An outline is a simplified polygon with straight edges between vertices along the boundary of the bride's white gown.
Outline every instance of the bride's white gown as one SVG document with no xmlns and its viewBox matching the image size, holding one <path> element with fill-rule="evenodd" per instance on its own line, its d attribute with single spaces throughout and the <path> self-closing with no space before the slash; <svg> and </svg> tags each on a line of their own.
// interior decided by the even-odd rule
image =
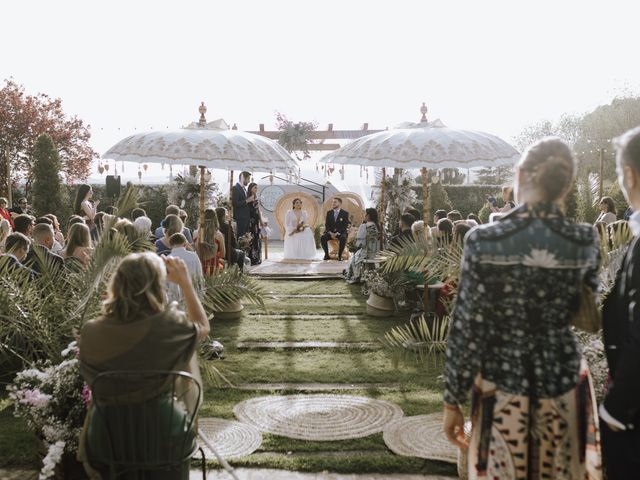
<svg viewBox="0 0 640 480">
<path fill-rule="evenodd" d="M 316 246 L 313 232 L 311 228 L 306 228 L 301 232 L 295 233 L 291 235 L 296 229 L 299 222 L 308 223 L 308 215 L 306 211 L 300 209 L 300 217 L 298 217 L 294 211 L 292 209 L 286 213 L 285 222 L 284 253 L 284 259 L 291 260 L 311 260 L 315 258 L 316 254 Z"/>
</svg>

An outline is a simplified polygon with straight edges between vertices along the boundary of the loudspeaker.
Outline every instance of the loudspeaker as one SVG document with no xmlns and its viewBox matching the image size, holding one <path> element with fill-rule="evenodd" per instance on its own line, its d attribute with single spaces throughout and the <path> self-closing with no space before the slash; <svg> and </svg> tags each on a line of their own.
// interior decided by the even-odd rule
<svg viewBox="0 0 640 480">
<path fill-rule="evenodd" d="M 110 198 L 116 197 L 120 197 L 121 187 L 121 181 L 119 175 L 106 175 L 106 196 Z"/>
</svg>

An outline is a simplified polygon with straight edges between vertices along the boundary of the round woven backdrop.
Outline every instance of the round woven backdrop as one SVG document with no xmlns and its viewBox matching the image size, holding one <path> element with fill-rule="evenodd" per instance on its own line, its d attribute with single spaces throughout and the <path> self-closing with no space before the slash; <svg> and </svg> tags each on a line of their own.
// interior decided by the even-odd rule
<svg viewBox="0 0 640 480">
<path fill-rule="evenodd" d="M 386 424 L 402 417 L 403 413 L 399 406 L 388 402 L 358 396 L 318 394 L 311 395 L 269 396 L 253 398 L 237 404 L 234 408 L 234 414 L 242 421 L 253 425 L 261 431 L 291 438 L 313 441 L 321 441 L 340 440 L 365 437 L 380 432 Z"/>
<path fill-rule="evenodd" d="M 405 417 L 387 425 L 383 432 L 383 439 L 388 448 L 398 455 L 416 457 L 454 463 L 458 463 L 458 449 L 448 441 L 443 431 L 443 417 L 441 413 Z"/>
<path fill-rule="evenodd" d="M 198 428 L 203 431 L 206 436 L 217 451 L 223 458 L 240 457 L 251 454 L 260 447 L 262 440 L 262 436 L 260 432 L 251 425 L 219 418 L 200 418 L 198 421 Z M 217 459 L 212 451 L 202 442 L 200 442 L 207 459 Z"/>
</svg>

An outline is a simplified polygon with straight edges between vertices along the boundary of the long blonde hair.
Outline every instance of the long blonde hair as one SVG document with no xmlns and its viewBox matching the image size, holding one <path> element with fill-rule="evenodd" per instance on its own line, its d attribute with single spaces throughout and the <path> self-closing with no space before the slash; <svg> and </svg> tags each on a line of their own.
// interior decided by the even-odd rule
<svg viewBox="0 0 640 480">
<path fill-rule="evenodd" d="M 91 248 L 92 245 L 90 231 L 87 225 L 83 223 L 75 223 L 69 228 L 67 242 L 65 249 L 65 254 L 67 258 L 73 256 L 77 247 Z"/>
<path fill-rule="evenodd" d="M 202 231 L 203 232 L 202 239 L 199 239 L 198 244 L 198 253 L 201 259 L 205 261 L 214 257 L 218 248 L 215 242 L 216 233 L 219 229 L 219 224 L 217 215 L 215 209 L 206 209 L 204 213 L 204 221 Z"/>
<path fill-rule="evenodd" d="M 145 252 L 129 254 L 121 261 L 109 282 L 106 299 L 103 303 L 103 314 L 107 317 L 115 318 L 123 323 L 137 319 L 141 316 L 149 316 L 164 310 L 167 304 L 165 288 L 166 272 L 163 261 L 155 253 Z"/>
</svg>

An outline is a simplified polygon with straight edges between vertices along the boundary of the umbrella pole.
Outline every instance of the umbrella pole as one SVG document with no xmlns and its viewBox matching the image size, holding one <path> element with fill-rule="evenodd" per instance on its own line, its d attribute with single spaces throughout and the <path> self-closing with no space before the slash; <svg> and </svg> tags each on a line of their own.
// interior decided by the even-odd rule
<svg viewBox="0 0 640 480">
<path fill-rule="evenodd" d="M 227 244 L 226 242 L 227 250 L 227 259 L 230 265 L 231 261 L 231 256 L 232 234 L 232 229 L 233 207 L 232 199 L 233 179 L 233 169 L 230 172 L 229 194 L 229 198 L 228 202 L 229 206 L 229 226 L 227 234 Z"/>
<path fill-rule="evenodd" d="M 380 199 L 380 227 L 381 225 L 380 232 L 380 249 L 384 251 L 384 241 L 385 219 L 385 210 L 384 199 L 386 176 L 386 170 L 384 166 L 382 169 L 381 198 Z"/>
<path fill-rule="evenodd" d="M 204 241 L 204 222 L 205 200 L 205 167 L 200 165 L 200 181 L 199 204 L 199 232 L 198 236 L 199 240 L 199 244 L 202 245 Z"/>
<path fill-rule="evenodd" d="M 423 196 L 423 220 L 426 228 L 428 228 L 429 215 L 428 194 L 428 172 L 427 168 L 422 168 L 421 171 L 422 178 Z"/>
</svg>

